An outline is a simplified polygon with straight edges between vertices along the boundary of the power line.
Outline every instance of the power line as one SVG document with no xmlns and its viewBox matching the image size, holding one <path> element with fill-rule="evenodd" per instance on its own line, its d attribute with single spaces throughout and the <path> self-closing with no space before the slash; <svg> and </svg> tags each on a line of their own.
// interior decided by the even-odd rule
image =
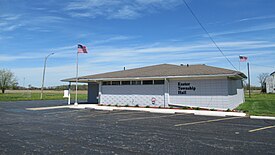
<svg viewBox="0 0 275 155">
<path fill-rule="evenodd" d="M 195 14 L 186 2 L 185 0 L 183 0 L 183 1 L 190 12 L 199 24 L 201 27 L 205 32 L 216 47 L 220 52 L 226 59 L 231 65 L 236 71 L 237 69 L 232 63 L 226 56 L 214 40 L 206 29 L 199 20 Z"/>
</svg>

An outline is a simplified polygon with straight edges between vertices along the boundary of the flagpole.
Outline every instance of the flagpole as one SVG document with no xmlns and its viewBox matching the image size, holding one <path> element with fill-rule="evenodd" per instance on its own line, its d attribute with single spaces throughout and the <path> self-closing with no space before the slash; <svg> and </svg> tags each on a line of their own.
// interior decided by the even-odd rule
<svg viewBox="0 0 275 155">
<path fill-rule="evenodd" d="M 78 53 L 77 51 L 76 65 L 76 86 L 75 97 L 75 101 L 74 105 L 78 105 L 77 99 L 77 95 L 78 83 Z"/>
</svg>

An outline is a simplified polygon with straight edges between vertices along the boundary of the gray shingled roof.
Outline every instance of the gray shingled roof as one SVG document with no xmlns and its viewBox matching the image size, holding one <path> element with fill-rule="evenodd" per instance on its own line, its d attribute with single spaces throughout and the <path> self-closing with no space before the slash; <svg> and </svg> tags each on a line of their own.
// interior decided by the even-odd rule
<svg viewBox="0 0 275 155">
<path fill-rule="evenodd" d="M 220 76 L 224 75 L 225 76 L 239 76 L 243 78 L 247 78 L 246 77 L 242 72 L 227 69 L 215 67 L 204 65 L 188 65 L 190 66 L 185 65 L 181 66 L 182 65 L 162 64 L 159 65 L 156 65 L 138 68 L 125 70 L 110 72 L 85 76 L 79 77 L 79 79 L 100 80 L 106 79 L 133 78 L 140 78 L 145 77 L 143 78 L 156 77 L 175 77 L 202 76 L 211 76 L 215 75 Z M 69 79 L 64 79 L 61 81 L 75 81 L 75 78 L 71 78 Z"/>
</svg>

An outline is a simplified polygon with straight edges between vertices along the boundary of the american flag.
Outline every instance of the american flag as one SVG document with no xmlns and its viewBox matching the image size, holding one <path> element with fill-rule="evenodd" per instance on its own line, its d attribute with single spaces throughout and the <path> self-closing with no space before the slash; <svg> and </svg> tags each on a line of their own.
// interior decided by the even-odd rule
<svg viewBox="0 0 275 155">
<path fill-rule="evenodd" d="M 247 61 L 248 57 L 244 56 L 239 56 L 240 60 L 240 62 L 244 62 Z"/>
<path fill-rule="evenodd" d="M 78 45 L 78 53 L 88 53 L 87 50 L 86 46 L 79 44 Z"/>
</svg>

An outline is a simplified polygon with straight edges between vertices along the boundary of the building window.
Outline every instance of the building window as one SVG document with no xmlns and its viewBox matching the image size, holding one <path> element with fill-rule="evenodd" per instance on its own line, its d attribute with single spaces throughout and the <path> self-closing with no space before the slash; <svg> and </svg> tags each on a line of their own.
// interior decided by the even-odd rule
<svg viewBox="0 0 275 155">
<path fill-rule="evenodd" d="M 132 85 L 141 85 L 141 81 L 132 81 Z"/>
<path fill-rule="evenodd" d="M 105 81 L 101 84 L 104 85 L 111 85 L 111 81 Z"/>
<path fill-rule="evenodd" d="M 120 85 L 120 81 L 112 81 L 112 85 Z"/>
<path fill-rule="evenodd" d="M 164 80 L 154 80 L 154 84 L 157 85 L 163 85 L 164 84 Z"/>
<path fill-rule="evenodd" d="M 121 81 L 121 84 L 124 85 L 130 85 L 131 84 L 130 81 Z"/>
<path fill-rule="evenodd" d="M 153 84 L 153 80 L 144 80 L 143 83 L 143 85 L 152 85 Z"/>
</svg>

